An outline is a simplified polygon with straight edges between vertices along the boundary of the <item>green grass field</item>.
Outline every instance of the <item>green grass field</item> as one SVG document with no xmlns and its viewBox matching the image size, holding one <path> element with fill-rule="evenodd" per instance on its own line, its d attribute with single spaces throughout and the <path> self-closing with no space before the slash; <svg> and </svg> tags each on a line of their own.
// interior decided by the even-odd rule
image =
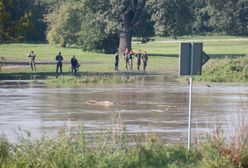
<svg viewBox="0 0 248 168">
<path fill-rule="evenodd" d="M 143 44 L 133 42 L 133 50 L 136 51 L 140 50 L 145 51 L 150 55 L 147 69 L 148 73 L 154 73 L 171 74 L 176 75 L 178 71 L 178 63 L 179 45 L 181 41 L 191 41 L 191 40 L 203 42 L 204 47 L 203 48 L 206 53 L 210 55 L 211 59 L 220 59 L 226 57 L 236 57 L 245 56 L 248 52 L 248 38 L 233 37 L 227 36 L 218 36 L 214 37 L 210 36 L 199 36 L 193 37 L 187 36 L 178 38 L 176 41 L 171 38 L 155 38 L 155 41 Z M 9 61 L 28 61 L 27 54 L 32 50 L 36 53 L 37 57 L 37 61 L 55 61 L 55 57 L 60 51 L 64 57 L 64 60 L 69 61 L 72 55 L 77 55 L 76 56 L 81 63 L 80 72 L 114 72 L 113 67 L 114 58 L 113 54 L 105 54 L 90 52 L 85 52 L 80 49 L 81 48 L 73 47 L 62 48 L 56 45 L 42 44 L 2 44 L 0 47 L 0 57 L 5 57 Z M 17 73 L 30 73 L 31 71 L 30 67 L 27 65 L 24 66 L 12 67 L 11 68 L 3 67 L 0 73 L 4 74 Z M 55 65 L 38 65 L 36 73 L 43 72 L 55 72 Z M 121 55 L 120 57 L 120 71 L 123 72 L 125 71 L 124 63 Z M 64 72 L 67 72 L 69 69 L 69 65 L 63 65 Z M 85 63 L 83 62 L 92 62 L 92 61 L 97 63 Z M 136 70 L 136 68 L 134 62 L 134 66 Z"/>
</svg>

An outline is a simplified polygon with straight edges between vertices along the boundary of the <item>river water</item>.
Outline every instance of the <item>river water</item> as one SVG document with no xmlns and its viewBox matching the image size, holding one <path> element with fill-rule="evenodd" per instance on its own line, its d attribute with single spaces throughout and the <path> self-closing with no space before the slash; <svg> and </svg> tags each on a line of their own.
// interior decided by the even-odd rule
<svg viewBox="0 0 248 168">
<path fill-rule="evenodd" d="M 188 116 L 188 107 L 189 87 L 187 82 L 179 82 L 174 80 L 174 77 L 166 76 L 133 76 L 135 82 L 122 84 L 100 84 L 84 85 L 72 87 L 48 87 L 38 84 L 34 85 L 26 81 L 0 81 L 0 135 L 8 138 L 11 142 L 15 142 L 26 132 L 31 138 L 38 138 L 45 134 L 52 135 L 57 133 L 59 127 L 74 127 L 83 126 L 85 132 L 90 133 L 99 131 L 110 130 L 117 116 L 121 119 L 121 123 L 125 128 L 127 134 L 140 133 L 147 133 L 158 134 L 164 139 L 171 142 L 184 143 L 187 138 Z M 220 125 L 225 130 L 232 131 L 236 122 L 240 112 L 246 112 L 248 105 L 247 84 L 225 83 L 197 83 L 195 82 L 193 86 L 192 107 L 192 133 L 193 139 L 211 131 L 213 127 Z M 115 105 L 106 107 L 86 104 L 87 100 L 110 101 Z"/>
</svg>

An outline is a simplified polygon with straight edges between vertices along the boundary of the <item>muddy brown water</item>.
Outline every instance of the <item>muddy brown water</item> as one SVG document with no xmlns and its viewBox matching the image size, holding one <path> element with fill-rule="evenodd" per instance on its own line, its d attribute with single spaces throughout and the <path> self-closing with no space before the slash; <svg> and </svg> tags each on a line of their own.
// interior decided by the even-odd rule
<svg viewBox="0 0 248 168">
<path fill-rule="evenodd" d="M 170 141 L 180 143 L 186 143 L 187 135 L 188 109 L 188 103 L 189 87 L 187 82 L 179 82 L 174 80 L 174 77 L 166 76 L 133 76 L 135 83 L 119 84 L 104 84 L 86 85 L 71 87 L 46 87 L 41 84 L 31 85 L 29 81 L 0 81 L 0 134 L 5 137 L 14 142 L 18 141 L 21 135 L 25 135 L 25 132 L 29 132 L 32 138 L 39 138 L 42 134 L 53 135 L 57 133 L 59 127 L 73 127 L 84 126 L 84 131 L 88 133 L 99 131 L 110 130 L 113 126 L 113 121 L 118 113 L 122 122 L 126 129 L 126 134 L 145 133 L 159 134 L 163 139 Z M 211 131 L 214 126 L 219 125 L 223 128 L 227 128 L 228 132 L 233 131 L 236 120 L 239 113 L 247 111 L 248 101 L 247 84 L 233 83 L 210 83 L 210 87 L 203 83 L 198 83 L 194 82 L 193 88 L 192 113 L 192 133 L 193 139 Z M 87 100 L 108 101 L 115 103 L 111 106 L 100 106 L 87 104 Z"/>
</svg>

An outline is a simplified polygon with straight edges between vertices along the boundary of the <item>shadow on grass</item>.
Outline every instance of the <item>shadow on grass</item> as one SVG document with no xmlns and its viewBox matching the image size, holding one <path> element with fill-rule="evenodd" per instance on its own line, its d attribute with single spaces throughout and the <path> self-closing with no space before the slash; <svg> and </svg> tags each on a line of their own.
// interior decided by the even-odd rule
<svg viewBox="0 0 248 168">
<path fill-rule="evenodd" d="M 29 72 L 31 73 L 24 72 L 26 73 L 22 72 L 18 72 L 14 73 L 6 73 L 0 74 L 0 79 L 3 80 L 24 80 L 41 79 L 46 79 L 50 76 L 52 76 L 56 77 L 56 73 L 54 72 Z M 67 74 L 69 75 L 69 73 L 64 73 Z"/>
</svg>

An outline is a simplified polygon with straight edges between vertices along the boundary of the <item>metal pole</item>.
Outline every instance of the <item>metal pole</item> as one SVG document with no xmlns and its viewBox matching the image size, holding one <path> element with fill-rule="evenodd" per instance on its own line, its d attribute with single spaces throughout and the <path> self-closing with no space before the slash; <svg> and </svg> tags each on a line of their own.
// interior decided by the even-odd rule
<svg viewBox="0 0 248 168">
<path fill-rule="evenodd" d="M 193 43 L 191 43 L 191 59 L 190 74 L 190 79 L 189 94 L 189 109 L 188 124 L 188 150 L 190 150 L 191 144 L 191 123 L 192 107 L 192 89 L 193 85 L 192 87 L 193 83 L 193 55 L 194 57 L 193 48 Z"/>
</svg>

